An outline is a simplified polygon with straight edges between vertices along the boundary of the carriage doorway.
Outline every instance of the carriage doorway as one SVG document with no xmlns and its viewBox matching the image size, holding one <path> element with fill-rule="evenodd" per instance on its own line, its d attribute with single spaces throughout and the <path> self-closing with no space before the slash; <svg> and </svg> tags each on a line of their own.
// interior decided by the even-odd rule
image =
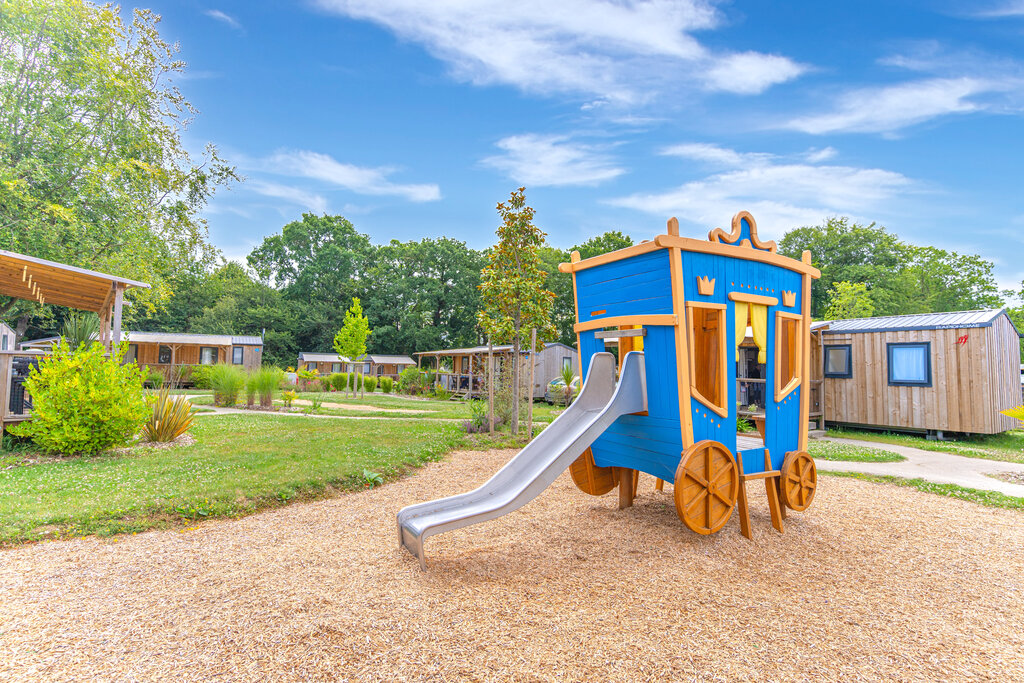
<svg viewBox="0 0 1024 683">
<path fill-rule="evenodd" d="M 767 359 L 767 306 L 751 302 L 734 301 L 735 324 L 733 331 L 733 343 L 736 350 L 736 389 L 737 417 L 745 420 L 755 430 L 738 437 L 738 450 L 764 448 L 767 393 L 766 377 Z"/>
</svg>

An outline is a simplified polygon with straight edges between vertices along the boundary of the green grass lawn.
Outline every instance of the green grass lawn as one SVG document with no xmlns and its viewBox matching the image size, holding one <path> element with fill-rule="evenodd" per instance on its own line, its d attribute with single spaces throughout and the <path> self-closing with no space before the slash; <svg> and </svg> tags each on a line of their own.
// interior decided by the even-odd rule
<svg viewBox="0 0 1024 683">
<path fill-rule="evenodd" d="M 458 424 L 427 421 L 352 421 L 252 415 L 222 415 L 202 417 L 193 429 L 197 444 L 166 449 L 137 449 L 128 454 L 50 460 L 27 466 L 10 466 L 18 454 L 3 455 L 0 472 L 0 543 L 14 543 L 42 538 L 132 532 L 216 516 L 237 516 L 297 499 L 310 498 L 367 486 L 364 470 L 379 474 L 385 480 L 398 476 L 404 469 L 437 459 L 459 446 L 487 446 L 466 436 Z"/>
<path fill-rule="evenodd" d="M 816 459 L 835 461 L 874 462 L 897 462 L 907 460 L 904 456 L 879 449 L 828 441 L 811 441 L 808 446 L 808 453 Z"/>
<path fill-rule="evenodd" d="M 952 441 L 944 441 L 928 440 L 923 437 L 910 435 L 868 431 L 835 429 L 828 431 L 828 436 L 908 446 L 930 451 L 946 452 L 967 457 L 987 459 L 1019 463 L 1024 463 L 1024 430 L 1014 430 L 994 435 L 985 435 L 966 437 Z"/>
<path fill-rule="evenodd" d="M 876 475 L 852 472 L 818 471 L 822 475 L 853 478 L 860 480 L 914 488 L 924 492 L 957 498 L 985 506 L 1019 510 L 1024 510 L 1024 498 L 1011 496 L 995 491 L 984 490 L 962 487 L 957 485 L 936 483 L 917 478 L 907 478 L 885 475 Z"/>
</svg>

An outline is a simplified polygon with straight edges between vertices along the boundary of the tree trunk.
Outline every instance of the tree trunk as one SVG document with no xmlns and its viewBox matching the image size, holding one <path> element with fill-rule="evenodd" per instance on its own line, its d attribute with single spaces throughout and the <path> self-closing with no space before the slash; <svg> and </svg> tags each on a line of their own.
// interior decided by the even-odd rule
<svg viewBox="0 0 1024 683">
<path fill-rule="evenodd" d="M 23 340 L 29 323 L 30 317 L 27 313 L 18 317 L 15 329 L 15 344 Z"/>
<path fill-rule="evenodd" d="M 521 321 L 517 315 L 514 329 L 513 352 L 513 388 L 512 425 L 512 434 L 518 434 L 519 421 L 520 383 L 520 351 L 521 347 L 520 336 Z"/>
<path fill-rule="evenodd" d="M 492 436 L 494 432 L 494 372 L 493 345 L 490 337 L 488 337 L 488 384 L 489 426 L 489 432 Z"/>
<path fill-rule="evenodd" d="M 528 410 L 527 420 L 528 424 L 528 439 L 532 441 L 533 431 L 532 432 L 533 424 L 534 378 L 535 361 L 534 356 L 536 345 L 536 328 L 531 329 L 531 341 L 529 361 L 529 380 L 527 392 Z"/>
</svg>

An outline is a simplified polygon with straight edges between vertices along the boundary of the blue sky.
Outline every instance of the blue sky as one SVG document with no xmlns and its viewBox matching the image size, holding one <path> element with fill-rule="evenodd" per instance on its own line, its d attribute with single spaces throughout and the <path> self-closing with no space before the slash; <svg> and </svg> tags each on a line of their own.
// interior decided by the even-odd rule
<svg viewBox="0 0 1024 683">
<path fill-rule="evenodd" d="M 1024 195 L 1021 184 L 1024 149 L 1024 0 L 965 3 L 903 1 L 840 3 L 582 1 L 314 0 L 295 2 L 160 0 L 147 4 L 163 16 L 162 35 L 178 43 L 189 70 L 177 83 L 200 112 L 185 136 L 192 150 L 213 141 L 247 180 L 216 197 L 207 211 L 212 240 L 230 258 L 241 259 L 265 237 L 305 211 L 340 213 L 378 242 L 447 235 L 482 249 L 493 242 L 497 203 L 522 184 L 552 245 L 567 247 L 609 229 L 623 230 L 639 241 L 663 231 L 667 218 L 677 216 L 686 235 L 702 236 L 743 208 L 754 213 L 763 237 L 777 238 L 790 228 L 818 223 L 831 214 L 878 222 L 911 242 L 982 255 L 994 261 L 1001 286 L 1013 286 L 1024 278 Z"/>
</svg>

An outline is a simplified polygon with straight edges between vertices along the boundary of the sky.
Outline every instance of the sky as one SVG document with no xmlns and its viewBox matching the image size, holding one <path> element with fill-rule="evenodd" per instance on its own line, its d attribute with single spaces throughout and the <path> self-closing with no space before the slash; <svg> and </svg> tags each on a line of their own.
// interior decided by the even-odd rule
<svg viewBox="0 0 1024 683">
<path fill-rule="evenodd" d="M 664 232 L 667 218 L 678 217 L 683 235 L 701 238 L 742 209 L 753 213 L 762 238 L 777 239 L 788 230 L 838 216 L 881 225 L 912 243 L 981 255 L 994 262 L 999 286 L 1018 289 L 1024 276 L 1024 0 L 839 2 L 562 0 L 304 0 L 300 1 L 154 0 L 144 5 L 162 15 L 161 35 L 179 46 L 188 69 L 175 82 L 199 111 L 183 138 L 192 151 L 212 142 L 246 179 L 213 199 L 206 211 L 212 241 L 228 258 L 242 260 L 261 240 L 308 211 L 343 215 L 376 243 L 448 236 L 482 249 L 495 242 L 496 204 L 522 185 L 550 244 L 564 249 L 608 230 L 621 230 L 639 241 Z"/>
</svg>

